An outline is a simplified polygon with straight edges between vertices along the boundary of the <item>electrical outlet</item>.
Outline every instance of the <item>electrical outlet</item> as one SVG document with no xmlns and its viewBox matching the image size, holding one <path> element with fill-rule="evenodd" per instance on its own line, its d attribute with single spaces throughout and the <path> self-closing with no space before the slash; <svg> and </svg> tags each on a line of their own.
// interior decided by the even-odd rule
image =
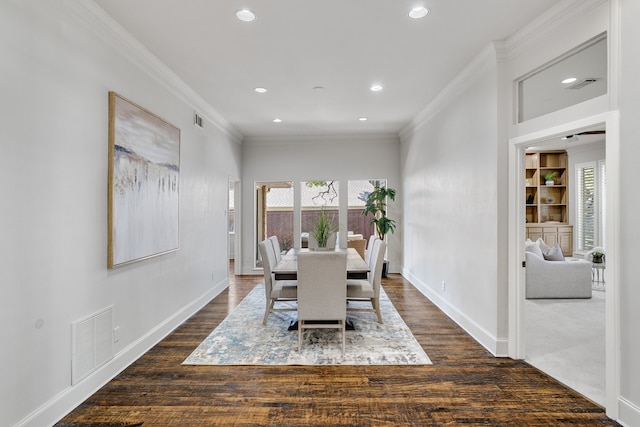
<svg viewBox="0 0 640 427">
<path fill-rule="evenodd" d="M 442 281 L 441 286 L 442 291 L 446 291 L 445 290 L 446 285 L 445 287 L 445 281 Z"/>
<path fill-rule="evenodd" d="M 115 327 L 113 330 L 113 342 L 116 343 L 120 340 L 120 334 L 119 327 Z"/>
</svg>

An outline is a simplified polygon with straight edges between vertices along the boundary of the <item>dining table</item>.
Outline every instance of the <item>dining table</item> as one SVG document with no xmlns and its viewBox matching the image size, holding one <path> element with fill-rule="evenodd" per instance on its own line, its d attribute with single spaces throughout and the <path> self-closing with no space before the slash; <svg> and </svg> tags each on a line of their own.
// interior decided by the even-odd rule
<svg viewBox="0 0 640 427">
<path fill-rule="evenodd" d="M 297 257 L 300 252 L 307 252 L 314 251 L 314 249 L 302 248 L 293 248 L 288 251 L 281 259 L 272 270 L 276 280 L 297 280 Z M 354 248 L 336 248 L 335 251 L 346 252 L 347 256 L 347 279 L 367 279 L 370 270 L 368 265 Z M 297 319 L 292 320 L 288 328 L 290 330 L 297 330 L 298 326 Z M 346 330 L 354 330 L 354 326 L 348 317 L 345 326 Z M 326 323 L 326 321 L 321 322 Z"/>
<path fill-rule="evenodd" d="M 293 248 L 283 255 L 281 259 L 272 270 L 276 280 L 293 280 L 297 279 L 297 257 L 300 252 L 307 252 L 314 251 L 314 249 L 302 248 Z M 367 279 L 370 270 L 368 265 L 354 248 L 336 248 L 335 251 L 347 253 L 347 279 Z"/>
</svg>

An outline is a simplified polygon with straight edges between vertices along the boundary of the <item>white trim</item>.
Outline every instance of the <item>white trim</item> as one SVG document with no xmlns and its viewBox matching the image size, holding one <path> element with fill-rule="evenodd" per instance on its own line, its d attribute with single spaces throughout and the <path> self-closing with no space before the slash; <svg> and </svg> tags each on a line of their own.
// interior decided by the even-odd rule
<svg viewBox="0 0 640 427">
<path fill-rule="evenodd" d="M 242 135 L 216 110 L 174 72 L 116 21 L 94 2 L 89 0 L 64 0 L 60 2 L 92 31 L 97 36 L 109 44 L 132 63 L 137 66 L 162 86 L 196 111 L 220 130 L 234 142 L 241 143 Z"/>
<path fill-rule="evenodd" d="M 607 254 L 611 261 L 607 265 L 608 276 L 606 306 L 606 365 L 605 369 L 606 385 L 606 410 L 609 417 L 617 419 L 618 409 L 620 375 L 619 371 L 620 361 L 620 328 L 619 324 L 620 304 L 618 292 L 619 260 L 619 194 L 620 188 L 618 172 L 619 168 L 619 111 L 612 111 L 510 139 L 509 144 L 511 170 L 509 193 L 509 244 L 514 250 L 510 251 L 509 262 L 509 356 L 518 359 L 525 359 L 524 297 L 524 270 L 521 266 L 524 256 L 524 227 L 520 226 L 525 222 L 524 205 L 518 201 L 523 200 L 524 178 L 524 155 L 526 146 L 554 137 L 602 123 L 606 123 L 607 197 Z"/>
<path fill-rule="evenodd" d="M 618 398 L 618 408 L 619 418 L 617 421 L 624 426 L 640 426 L 640 407 L 634 404 L 630 401 L 622 397 Z"/>
<path fill-rule="evenodd" d="M 401 141 L 408 139 L 422 126 L 430 121 L 433 117 L 450 103 L 453 99 L 457 99 L 477 78 L 481 77 L 484 71 L 490 67 L 497 65 L 498 60 L 503 61 L 503 42 L 492 42 L 483 49 L 462 71 L 458 73 L 450 83 L 441 90 L 435 98 L 411 120 L 399 133 Z"/>
<path fill-rule="evenodd" d="M 506 48 L 509 58 L 515 58 L 520 55 L 526 53 L 529 49 L 540 41 L 548 37 L 560 27 L 564 25 L 568 25 L 582 15 L 590 10 L 595 9 L 609 0 L 563 0 L 546 11 L 536 19 L 515 33 L 506 40 Z"/>
<path fill-rule="evenodd" d="M 242 142 L 245 146 L 269 146 L 312 145 L 321 142 L 325 145 L 342 145 L 346 143 L 365 143 L 369 144 L 380 143 L 399 143 L 398 135 L 392 134 L 360 134 L 356 135 L 348 134 L 343 135 L 306 135 L 264 136 L 255 137 L 251 136 L 245 137 Z"/>
<path fill-rule="evenodd" d="M 428 285 L 415 276 L 409 270 L 402 268 L 402 275 L 408 279 L 417 290 L 418 290 L 464 330 L 474 339 L 492 354 L 497 357 L 508 357 L 508 341 L 505 339 L 498 338 L 492 334 L 465 314 L 459 310 L 448 301 L 444 299 Z"/>
<path fill-rule="evenodd" d="M 159 324 L 147 333 L 115 355 L 115 357 L 74 386 L 69 387 L 16 424 L 16 427 L 35 427 L 54 424 L 115 377 L 202 308 L 228 287 L 228 279 L 225 278 L 199 297 L 179 310 Z"/>
</svg>

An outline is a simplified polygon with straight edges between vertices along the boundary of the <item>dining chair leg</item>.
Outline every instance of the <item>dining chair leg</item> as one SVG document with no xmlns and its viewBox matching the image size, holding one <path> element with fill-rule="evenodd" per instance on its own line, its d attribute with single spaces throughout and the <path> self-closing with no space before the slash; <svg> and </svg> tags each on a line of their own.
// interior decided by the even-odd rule
<svg viewBox="0 0 640 427">
<path fill-rule="evenodd" d="M 268 316 L 272 309 L 274 305 L 275 301 L 272 299 L 271 299 L 267 301 L 266 309 L 263 321 L 263 325 L 266 325 Z"/>
<path fill-rule="evenodd" d="M 381 325 L 383 323 L 382 314 L 381 316 L 380 302 L 379 298 L 373 298 L 372 300 L 372 304 L 374 308 L 377 315 L 378 321 Z"/>
<path fill-rule="evenodd" d="M 303 329 L 302 325 L 303 321 L 299 319 L 298 324 L 298 352 L 301 352 L 302 338 L 302 329 Z"/>
</svg>

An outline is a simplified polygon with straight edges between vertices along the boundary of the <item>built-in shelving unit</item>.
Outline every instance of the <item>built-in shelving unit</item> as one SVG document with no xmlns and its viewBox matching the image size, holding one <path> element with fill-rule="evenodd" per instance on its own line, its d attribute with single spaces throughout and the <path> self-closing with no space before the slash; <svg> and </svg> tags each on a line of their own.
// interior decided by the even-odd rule
<svg viewBox="0 0 640 427">
<path fill-rule="evenodd" d="M 568 224 L 568 157 L 565 150 L 543 151 L 527 152 L 525 166 L 526 196 L 525 204 L 526 208 L 527 236 L 533 240 L 541 238 L 550 246 L 559 242 L 565 256 L 570 256 L 572 252 L 572 226 Z M 554 174 L 553 178 L 549 180 L 545 179 L 546 174 Z"/>
</svg>

